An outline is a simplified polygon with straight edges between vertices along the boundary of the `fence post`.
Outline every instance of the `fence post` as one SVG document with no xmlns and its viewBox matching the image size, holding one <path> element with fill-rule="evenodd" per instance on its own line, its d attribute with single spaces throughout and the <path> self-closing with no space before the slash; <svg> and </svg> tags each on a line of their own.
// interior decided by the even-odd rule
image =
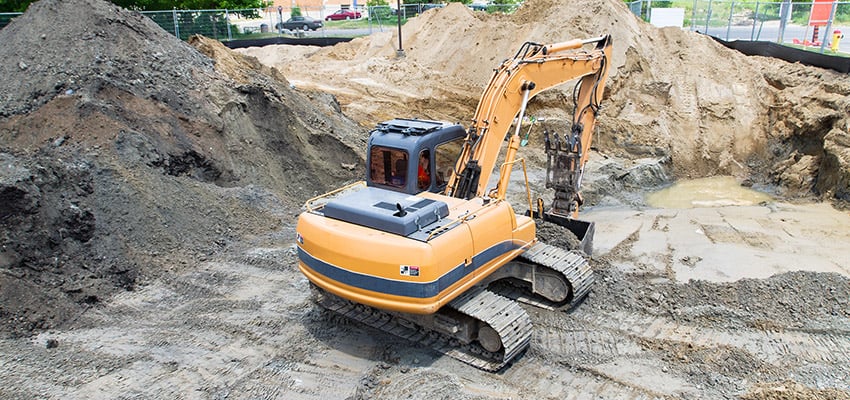
<svg viewBox="0 0 850 400">
<path fill-rule="evenodd" d="M 777 42 L 781 44 L 784 42 L 784 34 L 787 22 L 790 16 L 791 10 L 791 0 L 783 0 L 780 10 L 780 24 Z M 807 24 L 806 35 L 808 30 L 808 25 Z M 804 37 L 805 40 L 805 34 Z"/>
<path fill-rule="evenodd" d="M 175 6 L 172 13 L 173 17 L 173 19 L 175 36 L 179 39 L 180 37 L 179 29 L 179 25 L 177 15 L 177 11 Z"/>
<path fill-rule="evenodd" d="M 225 21 L 227 32 L 227 38 L 228 40 L 232 40 L 231 28 L 229 20 L 229 13 L 227 9 L 225 9 Z"/>
<path fill-rule="evenodd" d="M 696 18 L 697 0 L 694 0 L 694 4 L 692 10 L 691 26 L 691 30 L 692 32 L 695 31 Z"/>
<path fill-rule="evenodd" d="M 731 3 L 730 9 L 730 13 L 727 24 L 726 41 L 730 40 L 729 39 L 731 28 L 732 21 L 734 12 L 734 6 L 735 4 L 734 0 Z"/>
<path fill-rule="evenodd" d="M 704 34 L 708 35 L 709 23 L 711 18 L 712 10 L 712 0 L 709 0 L 709 2 L 706 19 L 705 24 L 705 30 Z"/>
<path fill-rule="evenodd" d="M 826 32 L 824 34 L 824 38 L 825 39 L 821 40 L 820 53 L 823 53 L 827 42 L 827 38 L 831 38 L 832 32 L 831 34 L 832 24 L 833 20 L 835 16 L 837 6 L 837 2 L 833 1 L 829 17 L 826 28 Z"/>
<path fill-rule="evenodd" d="M 278 15 L 279 23 L 278 34 L 281 35 L 283 30 L 282 10 L 282 6 L 278 6 L 277 11 L 278 9 Z"/>
<path fill-rule="evenodd" d="M 756 25 L 758 18 L 758 14 L 760 6 L 760 2 L 757 1 L 753 18 L 753 24 L 751 32 L 751 36 L 750 40 L 754 40 L 755 30 Z"/>
<path fill-rule="evenodd" d="M 647 16 L 645 20 L 648 22 L 651 21 L 651 8 L 652 0 L 648 0 L 647 5 Z"/>
</svg>

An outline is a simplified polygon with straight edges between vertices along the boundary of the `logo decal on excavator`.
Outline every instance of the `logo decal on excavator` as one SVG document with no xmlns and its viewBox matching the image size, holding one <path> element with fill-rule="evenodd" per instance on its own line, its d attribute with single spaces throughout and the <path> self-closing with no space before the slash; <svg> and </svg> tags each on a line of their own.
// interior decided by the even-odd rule
<svg viewBox="0 0 850 400">
<path fill-rule="evenodd" d="M 400 265 L 400 274 L 403 276 L 415 276 L 413 277 L 419 276 L 419 266 L 409 265 Z"/>
</svg>

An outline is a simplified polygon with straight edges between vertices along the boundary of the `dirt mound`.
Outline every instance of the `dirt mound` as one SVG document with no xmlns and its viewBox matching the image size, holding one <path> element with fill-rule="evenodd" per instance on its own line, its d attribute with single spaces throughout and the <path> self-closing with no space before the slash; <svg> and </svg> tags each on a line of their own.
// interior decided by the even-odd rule
<svg viewBox="0 0 850 400">
<path fill-rule="evenodd" d="M 305 199 L 330 188 L 340 181 L 357 179 L 362 168 L 363 128 L 342 116 L 332 96 L 294 91 L 275 71 L 226 50 L 220 43 L 199 38 L 193 41 L 200 51 L 165 32 L 147 18 L 100 0 L 46 0 L 33 4 L 27 12 L 0 32 L 0 73 L 17 78 L 0 81 L 0 159 L 4 160 L 0 169 L 0 332 L 22 336 L 35 329 L 57 326 L 119 290 L 131 290 L 164 271 L 183 268 L 225 248 L 234 238 L 279 228 L 282 221 L 288 225 Z"/>
<path fill-rule="evenodd" d="M 850 101 L 844 94 L 850 91 L 850 76 L 762 57 L 748 57 L 722 46 L 706 36 L 676 28 L 656 28 L 637 19 L 622 2 L 581 0 L 567 7 L 555 0 L 530 0 L 513 15 L 474 13 L 458 3 L 427 12 L 409 21 L 403 29 L 405 57 L 396 58 L 397 36 L 390 32 L 317 51 L 298 63 L 275 62 L 287 78 L 299 85 L 336 93 L 345 111 L 366 125 L 397 116 L 435 118 L 467 123 L 493 68 L 526 41 L 547 43 L 611 33 L 614 45 L 612 72 L 599 119 L 595 147 L 603 152 L 632 159 L 649 158 L 666 159 L 670 176 L 695 178 L 720 174 L 733 175 L 766 185 L 779 185 L 781 193 L 789 196 L 817 194 L 849 200 L 850 164 L 847 142 Z M 539 95 L 530 106 L 530 113 L 560 122 L 563 131 L 571 111 L 566 105 L 571 85 Z M 267 50 L 287 52 L 288 45 Z"/>
<path fill-rule="evenodd" d="M 0 72 L 5 76 L 17 76 L 22 79 L 7 79 L 0 82 L 1 101 L 0 116 L 5 117 L 34 110 L 58 96 L 83 91 L 92 91 L 101 86 L 110 85 L 137 96 L 155 98 L 178 110 L 187 111 L 193 109 L 193 102 L 177 88 L 197 88 L 209 81 L 213 63 L 183 42 L 175 40 L 148 18 L 102 1 L 90 0 L 77 0 L 72 2 L 47 1 L 35 2 L 27 11 L 2 31 L 4 45 L 0 52 L 4 61 L 0 66 Z M 82 10 L 91 10 L 91 15 L 83 15 Z"/>
</svg>

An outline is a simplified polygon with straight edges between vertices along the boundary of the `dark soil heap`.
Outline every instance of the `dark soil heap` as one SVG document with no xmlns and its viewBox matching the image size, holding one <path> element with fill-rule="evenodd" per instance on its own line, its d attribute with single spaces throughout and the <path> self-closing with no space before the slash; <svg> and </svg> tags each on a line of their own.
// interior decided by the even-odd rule
<svg viewBox="0 0 850 400">
<path fill-rule="evenodd" d="M 107 86 L 141 97 L 147 97 L 161 101 L 186 114 L 194 108 L 186 89 L 194 90 L 208 84 L 212 78 L 213 62 L 161 29 L 148 18 L 102 2 L 94 1 L 41 1 L 33 4 L 27 12 L 2 31 L 4 45 L 0 52 L 3 58 L 0 70 L 4 77 L 14 76 L 20 79 L 4 79 L 0 84 L 0 116 L 6 117 L 33 111 L 61 95 L 82 91 L 91 93 Z"/>
<path fill-rule="evenodd" d="M 0 300 L 0 334 L 27 334 L 34 329 L 55 327 L 119 289 L 131 290 L 162 270 L 179 268 L 218 251 L 234 238 L 279 228 L 282 217 L 288 225 L 302 201 L 342 181 L 359 177 L 364 130 L 340 115 L 332 97 L 295 92 L 280 75 L 252 60 L 234 54 L 218 62 L 208 57 L 221 53 L 221 44 L 200 38 L 194 40 L 203 53 L 167 33 L 149 19 L 100 0 L 43 0 L 32 5 L 26 13 L 0 32 L 0 74 L 13 78 L 0 80 Z"/>
</svg>

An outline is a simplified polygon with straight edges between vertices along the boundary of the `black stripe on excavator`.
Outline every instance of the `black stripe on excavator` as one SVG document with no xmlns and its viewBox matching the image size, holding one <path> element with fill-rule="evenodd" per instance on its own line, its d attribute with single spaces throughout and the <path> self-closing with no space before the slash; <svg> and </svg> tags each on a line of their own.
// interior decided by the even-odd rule
<svg viewBox="0 0 850 400">
<path fill-rule="evenodd" d="M 300 247 L 298 249 L 298 255 L 300 262 L 313 271 L 332 280 L 370 291 L 414 298 L 430 298 L 436 296 L 451 285 L 489 263 L 494 259 L 506 253 L 523 247 L 523 243 L 507 240 L 494 245 L 472 257 L 472 261 L 469 265 L 461 264 L 452 269 L 434 281 L 426 282 L 405 281 L 391 279 L 349 271 L 321 260 L 311 255 Z"/>
</svg>

